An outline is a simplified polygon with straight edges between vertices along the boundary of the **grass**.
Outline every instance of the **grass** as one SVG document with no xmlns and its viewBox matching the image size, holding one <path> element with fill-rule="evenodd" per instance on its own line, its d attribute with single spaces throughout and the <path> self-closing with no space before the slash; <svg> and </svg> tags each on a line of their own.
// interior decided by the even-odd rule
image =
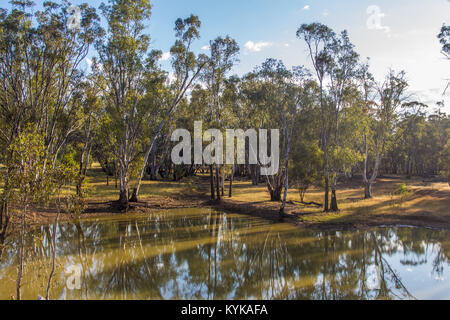
<svg viewBox="0 0 450 320">
<path fill-rule="evenodd" d="M 420 178 L 408 180 L 398 176 L 393 176 L 378 179 L 374 187 L 374 197 L 370 199 L 364 199 L 364 188 L 356 182 L 343 184 L 338 187 L 337 195 L 340 211 L 336 213 L 324 213 L 322 208 L 300 204 L 298 190 L 290 189 L 288 195 L 286 212 L 296 216 L 299 223 L 309 224 L 351 225 L 358 224 L 387 223 L 403 221 L 407 223 L 448 225 L 450 221 L 450 189 L 447 183 L 424 183 Z M 141 190 L 141 199 L 145 201 L 161 197 L 174 198 L 183 198 L 190 195 L 203 195 L 207 200 L 209 189 L 208 180 L 206 176 L 185 178 L 181 182 L 159 181 L 144 181 Z M 254 186 L 248 181 L 235 180 L 233 184 L 233 198 L 224 197 L 224 203 L 233 202 L 233 208 L 242 207 L 241 213 L 269 210 L 276 214 L 280 204 L 269 201 L 270 197 L 265 184 Z M 89 171 L 87 187 L 90 191 L 89 201 L 106 201 L 117 200 L 118 192 L 114 185 L 114 180 L 110 178 L 110 185 L 106 187 L 106 176 L 96 164 Z M 306 193 L 305 201 L 323 203 L 323 189 L 313 188 Z M 228 181 L 225 187 L 228 195 Z"/>
<path fill-rule="evenodd" d="M 330 226 L 358 226 L 387 224 L 403 224 L 439 227 L 450 229 L 450 188 L 448 184 L 439 182 L 425 183 L 420 178 L 409 180 L 397 176 L 378 178 L 373 188 L 375 196 L 371 199 L 364 199 L 364 190 L 359 182 L 350 182 L 339 185 L 337 191 L 338 203 L 340 211 L 336 213 L 324 213 L 322 208 L 304 205 L 299 202 L 300 198 L 297 189 L 290 189 L 288 194 L 286 212 L 294 223 L 309 226 L 325 225 Z M 186 178 L 179 182 L 165 181 L 143 181 L 140 194 L 140 201 L 145 202 L 144 210 L 155 208 L 163 209 L 170 208 L 196 206 L 210 206 L 209 199 L 209 175 L 201 175 L 196 177 Z M 225 196 L 218 208 L 235 213 L 253 214 L 276 219 L 281 203 L 269 201 L 270 196 L 264 183 L 254 187 L 251 182 L 237 179 L 233 184 L 233 197 L 228 199 L 228 180 L 225 187 Z M 118 190 L 115 186 L 114 178 L 110 176 L 107 186 L 107 177 L 98 164 L 93 164 L 89 171 L 85 184 L 90 210 L 95 215 L 101 212 L 104 216 L 113 213 L 109 208 L 108 203 L 118 199 Z M 323 203 L 323 189 L 313 188 L 306 193 L 305 201 Z M 52 214 L 43 215 L 48 221 L 52 221 Z M 66 194 L 75 192 L 73 187 L 65 191 Z M 130 188 L 132 188 L 134 181 L 130 181 Z M 188 201 L 194 197 L 197 201 Z"/>
</svg>

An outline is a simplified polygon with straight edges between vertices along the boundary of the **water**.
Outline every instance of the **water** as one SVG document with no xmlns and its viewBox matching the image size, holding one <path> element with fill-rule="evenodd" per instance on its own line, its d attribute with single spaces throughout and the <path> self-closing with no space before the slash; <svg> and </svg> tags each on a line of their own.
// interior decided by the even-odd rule
<svg viewBox="0 0 450 320">
<path fill-rule="evenodd" d="M 413 228 L 382 228 L 365 231 L 331 232 L 304 231 L 288 224 L 275 224 L 255 217 L 216 213 L 206 209 L 185 209 L 152 214 L 148 216 L 111 218 L 93 221 L 60 225 L 57 234 L 57 265 L 51 295 L 54 299 L 67 286 L 67 299 L 416 299 L 450 299 L 450 232 Z M 27 235 L 28 254 L 23 283 L 23 298 L 35 300 L 38 294 L 45 295 L 51 255 L 51 226 L 42 226 Z M 8 299 L 15 294 L 15 285 L 17 270 L 14 240 L 9 246 L 0 265 L 0 299 Z"/>
</svg>

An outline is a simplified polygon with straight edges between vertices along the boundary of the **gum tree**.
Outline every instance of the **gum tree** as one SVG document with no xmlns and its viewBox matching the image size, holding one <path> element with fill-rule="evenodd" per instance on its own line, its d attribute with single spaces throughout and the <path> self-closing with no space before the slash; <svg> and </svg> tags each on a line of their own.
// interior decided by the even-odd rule
<svg viewBox="0 0 450 320">
<path fill-rule="evenodd" d="M 367 133 L 366 139 L 366 149 L 363 166 L 363 178 L 365 186 L 365 198 L 372 198 L 372 186 L 378 175 L 378 171 L 384 154 L 386 150 L 386 146 L 389 138 L 393 133 L 397 117 L 398 108 L 401 106 L 405 99 L 404 95 L 407 88 L 408 84 L 405 78 L 405 72 L 403 71 L 396 73 L 391 69 L 382 83 L 376 84 L 376 97 L 371 103 L 371 111 L 370 128 Z M 374 160 L 369 162 L 368 151 L 369 146 L 372 152 Z M 372 169 L 370 167 L 371 163 L 372 161 Z M 369 170 L 371 171 L 370 177 Z"/>
<path fill-rule="evenodd" d="M 321 147 L 323 151 L 324 159 L 324 167 L 325 189 L 324 208 L 325 212 L 329 212 L 329 163 L 328 154 L 330 128 L 328 116 L 328 108 L 325 97 L 325 90 L 324 86 L 328 71 L 328 66 L 330 62 L 330 48 L 335 38 L 335 34 L 328 26 L 318 23 L 314 23 L 310 24 L 303 24 L 297 31 L 297 37 L 305 41 L 319 85 L 320 106 L 321 112 Z"/>
<path fill-rule="evenodd" d="M 331 187 L 332 192 L 330 209 L 335 212 L 338 211 L 337 194 L 336 195 L 338 173 L 343 171 L 344 167 L 350 166 L 351 162 L 341 160 L 346 158 L 350 160 L 354 158 L 352 150 L 345 145 L 347 141 L 342 133 L 345 129 L 344 109 L 349 108 L 350 104 L 345 101 L 347 95 L 352 92 L 351 88 L 353 87 L 358 68 L 359 56 L 354 50 L 354 46 L 350 41 L 347 31 L 343 31 L 339 37 L 335 37 L 329 48 L 330 59 L 327 65 L 329 76 L 329 93 L 331 102 L 330 119 L 330 135 L 328 139 L 331 146 L 331 153 L 338 156 L 333 158 L 338 161 L 331 161 L 332 182 Z"/>
<path fill-rule="evenodd" d="M 127 208 L 129 199 L 128 188 L 130 168 L 138 152 L 138 139 L 143 125 L 143 121 L 149 109 L 139 105 L 140 99 L 146 93 L 144 84 L 145 74 L 151 66 L 145 62 L 153 56 L 148 54 L 150 39 L 148 35 L 144 34 L 145 22 L 150 18 L 151 12 L 150 1 L 146 0 L 131 1 L 127 0 L 110 0 L 108 6 L 103 3 L 100 7 L 104 16 L 108 22 L 108 28 L 104 38 L 100 39 L 95 43 L 98 54 L 98 62 L 94 60 L 94 71 L 101 74 L 103 78 L 102 85 L 103 96 L 106 102 L 106 111 L 110 117 L 112 134 L 117 142 L 116 151 L 119 168 L 120 193 L 119 204 L 122 208 Z"/>
<path fill-rule="evenodd" d="M 59 3 L 48 1 L 43 4 L 43 9 L 33 13 L 33 4 L 30 0 L 12 1 L 12 11 L 0 9 L 0 145 L 3 152 L 0 156 L 0 162 L 4 164 L 10 163 L 12 155 L 10 147 L 28 125 L 33 125 L 33 131 L 44 137 L 45 168 L 50 165 L 54 166 L 60 161 L 64 147 L 71 136 L 82 124 L 83 120 L 80 116 L 80 106 L 75 101 L 74 96 L 81 90 L 80 85 L 84 76 L 80 69 L 80 64 L 88 54 L 89 48 L 99 33 L 98 18 L 94 9 L 86 4 L 79 6 L 80 16 L 78 27 L 72 29 L 68 25 L 70 3 L 66 1 Z M 10 186 L 8 182 L 10 173 L 6 170 L 4 174 L 4 186 L 0 201 L 0 244 L 5 241 L 10 218 L 8 200 Z"/>
<path fill-rule="evenodd" d="M 225 121 L 224 116 L 225 108 L 223 99 L 223 95 L 226 88 L 227 75 L 238 61 L 239 47 L 235 40 L 228 36 L 224 38 L 220 37 L 210 42 L 210 57 L 201 75 L 202 79 L 205 83 L 208 94 L 207 102 L 212 121 L 211 126 L 217 128 L 224 128 Z M 215 194 L 217 200 L 221 201 L 220 180 L 225 178 L 220 176 L 220 164 L 215 163 L 215 180 L 213 177 L 213 165 L 210 166 L 211 183 L 215 183 Z M 214 184 L 211 187 L 211 198 L 214 199 Z"/>
<path fill-rule="evenodd" d="M 25 238 L 27 227 L 26 218 L 30 205 L 37 204 L 48 203 L 58 190 L 74 176 L 74 169 L 62 164 L 53 165 L 47 158 L 46 154 L 45 137 L 33 129 L 32 126 L 27 126 L 10 145 L 8 151 L 11 155 L 10 161 L 7 164 L 8 178 L 8 184 L 10 187 L 8 196 L 17 212 L 20 229 L 19 234 L 18 266 L 16 299 L 21 301 L 22 285 L 22 279 L 24 271 L 25 257 Z"/>
<path fill-rule="evenodd" d="M 196 56 L 192 48 L 193 43 L 200 37 L 199 30 L 201 26 L 201 22 L 197 16 L 193 15 L 185 19 L 180 18 L 176 20 L 175 25 L 176 41 L 170 51 L 172 58 L 172 66 L 175 79 L 169 86 L 171 97 L 165 101 L 164 106 L 161 111 L 161 118 L 153 133 L 150 142 L 145 148 L 143 162 L 138 175 L 136 184 L 133 189 L 133 193 L 131 197 L 131 202 L 137 202 L 141 184 L 147 165 L 149 157 L 162 130 L 178 106 L 185 97 L 187 92 L 199 77 L 201 71 L 207 63 L 207 57 L 203 54 Z"/>
</svg>

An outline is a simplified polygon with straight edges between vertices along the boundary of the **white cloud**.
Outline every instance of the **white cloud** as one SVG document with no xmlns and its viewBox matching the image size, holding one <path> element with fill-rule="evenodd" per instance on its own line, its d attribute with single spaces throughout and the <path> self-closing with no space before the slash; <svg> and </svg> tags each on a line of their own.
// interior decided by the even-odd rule
<svg viewBox="0 0 450 320">
<path fill-rule="evenodd" d="M 90 59 L 86 57 L 85 60 L 85 61 L 87 65 L 91 72 L 94 66 L 94 62 Z M 99 69 L 99 70 L 103 70 L 103 66 L 102 64 L 98 62 L 98 59 L 95 66 L 95 67 Z"/>
<path fill-rule="evenodd" d="M 325 17 L 328 17 L 329 16 L 329 12 L 330 11 L 326 10 L 321 14 Z"/>
<path fill-rule="evenodd" d="M 310 9 L 310 6 L 309 5 L 305 5 L 302 10 L 304 10 L 305 11 Z"/>
<path fill-rule="evenodd" d="M 245 47 L 248 51 L 255 52 L 260 52 L 263 48 L 270 47 L 274 44 L 270 42 L 259 42 L 247 41 L 249 42 L 245 43 Z"/>
<path fill-rule="evenodd" d="M 170 52 L 166 52 L 164 53 L 163 53 L 160 59 L 160 61 L 166 61 L 170 59 L 171 55 L 171 53 Z"/>
<path fill-rule="evenodd" d="M 208 45 L 206 45 L 201 48 L 201 49 L 206 51 L 211 49 L 212 48 Z"/>
</svg>

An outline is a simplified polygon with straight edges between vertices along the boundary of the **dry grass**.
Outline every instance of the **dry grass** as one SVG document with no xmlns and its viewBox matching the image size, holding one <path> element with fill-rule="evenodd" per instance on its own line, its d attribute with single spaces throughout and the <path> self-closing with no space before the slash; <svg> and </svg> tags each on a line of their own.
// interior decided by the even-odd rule
<svg viewBox="0 0 450 320">
<path fill-rule="evenodd" d="M 288 197 L 287 214 L 295 217 L 297 223 L 311 225 L 321 224 L 336 225 L 361 225 L 398 223 L 449 227 L 450 221 L 450 186 L 446 183 L 426 183 L 419 179 L 408 180 L 395 176 L 378 179 L 373 188 L 374 197 L 370 199 L 364 199 L 364 190 L 360 183 L 346 183 L 339 186 L 337 194 L 340 211 L 336 213 L 324 213 L 322 209 L 314 206 L 300 205 L 298 191 L 294 189 L 289 190 Z M 184 199 L 190 196 L 196 196 L 203 197 L 207 202 L 209 189 L 208 180 L 206 176 L 186 178 L 180 182 L 160 181 L 144 181 L 141 190 L 141 200 L 154 202 L 164 198 Z M 231 208 L 241 213 L 252 213 L 260 211 L 267 211 L 276 216 L 280 203 L 269 202 L 270 198 L 265 183 L 258 186 L 252 186 L 251 182 L 236 180 L 233 185 L 233 199 L 225 197 L 223 207 L 231 204 Z M 98 165 L 94 165 L 89 172 L 87 183 L 90 201 L 108 201 L 117 200 L 118 192 L 114 185 L 114 179 L 110 179 L 110 185 L 106 187 L 106 176 Z M 323 189 L 313 188 L 307 192 L 305 201 L 323 203 Z M 405 196 L 395 195 L 394 192 L 401 183 L 406 183 L 411 190 L 409 195 Z M 228 181 L 225 194 L 228 195 Z"/>
<path fill-rule="evenodd" d="M 374 198 L 364 200 L 364 191 L 360 183 L 354 182 L 339 185 L 337 194 L 340 211 L 336 213 L 324 213 L 321 207 L 304 205 L 299 202 L 298 190 L 293 189 L 289 190 L 286 211 L 291 222 L 305 226 L 348 227 L 360 227 L 387 224 L 402 224 L 435 227 L 450 229 L 450 186 L 446 183 L 425 183 L 420 179 L 407 180 L 400 177 L 380 178 L 374 186 Z M 251 182 L 236 180 L 233 185 L 233 196 L 230 200 L 226 195 L 221 204 L 209 204 L 209 180 L 207 175 L 184 179 L 180 182 L 164 181 L 143 181 L 140 197 L 141 203 L 134 208 L 141 211 L 182 207 L 212 206 L 235 213 L 253 214 L 277 220 L 280 203 L 268 201 L 270 198 L 265 183 L 258 186 L 252 186 Z M 108 187 L 106 174 L 102 171 L 98 164 L 94 164 L 89 170 L 86 185 L 89 207 L 85 216 L 90 217 L 98 215 L 110 215 L 117 212 L 111 208 L 110 203 L 118 198 L 118 190 L 115 186 L 114 178 L 110 177 Z M 323 190 L 314 187 L 306 193 L 305 201 L 323 203 Z M 401 183 L 406 183 L 412 191 L 406 196 L 394 195 L 393 193 Z M 40 222 L 53 220 L 52 215 L 52 210 L 43 210 Z M 74 189 L 70 188 L 64 193 L 74 193 Z M 225 194 L 228 195 L 228 181 Z M 130 187 L 134 186 L 132 180 Z"/>
<path fill-rule="evenodd" d="M 322 224 L 335 225 L 368 225 L 391 224 L 406 224 L 450 228 L 450 186 L 446 183 L 425 183 L 420 179 L 405 180 L 399 177 L 380 178 L 375 185 L 372 199 L 364 199 L 364 188 L 357 184 L 341 184 L 338 188 L 337 194 L 340 211 L 336 213 L 324 213 L 321 207 L 301 205 L 297 189 L 291 189 L 288 194 L 288 204 L 286 210 L 287 214 L 295 216 L 298 223 L 310 225 Z M 279 208 L 279 204 L 268 201 L 269 195 L 264 185 L 253 186 L 248 182 L 236 182 L 234 186 L 233 200 L 234 208 L 238 205 L 255 207 L 257 209 L 272 210 L 275 214 Z M 323 190 L 315 188 L 309 190 L 305 198 L 305 202 L 312 202 L 323 203 Z M 411 190 L 410 195 L 402 196 L 394 193 L 400 183 L 406 183 Z"/>
</svg>

